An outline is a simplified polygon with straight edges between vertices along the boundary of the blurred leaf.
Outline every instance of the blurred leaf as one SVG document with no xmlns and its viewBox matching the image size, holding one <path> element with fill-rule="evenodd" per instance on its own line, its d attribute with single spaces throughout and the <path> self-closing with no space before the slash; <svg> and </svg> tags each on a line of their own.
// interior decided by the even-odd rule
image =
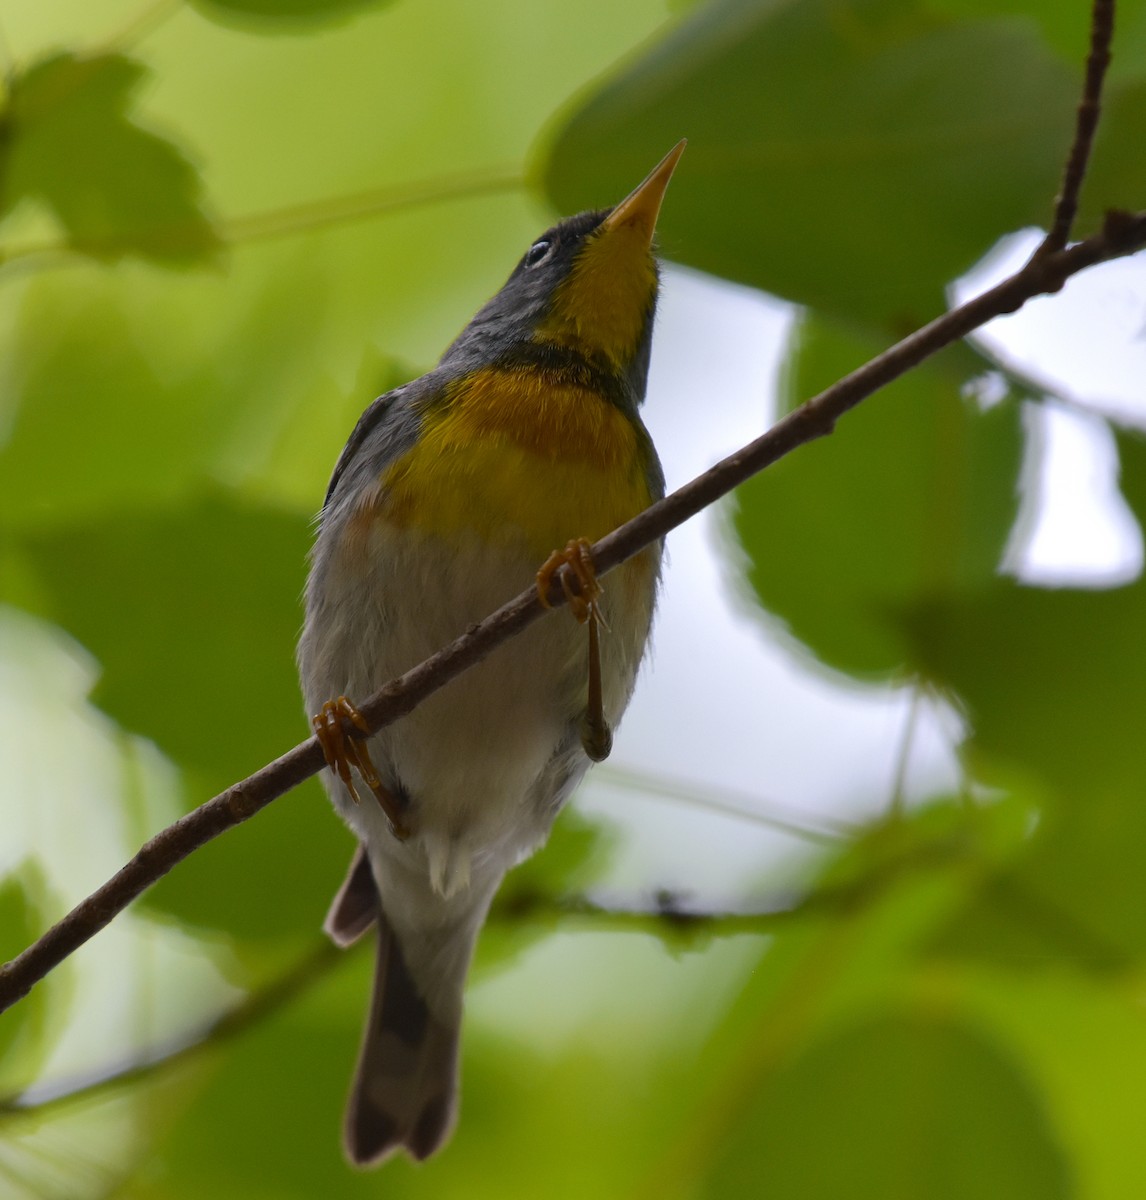
<svg viewBox="0 0 1146 1200">
<path fill-rule="evenodd" d="M 1049 1200 L 1074 1194 L 1068 1163 L 1030 1081 L 976 1030 L 952 1021 L 886 1014 L 818 1043 L 771 1079 L 741 1118 L 709 1175 L 710 1195 L 722 1197 L 759 1197 L 763 1186 L 772 1194 L 810 1200 L 872 1197 L 881 1200 L 1021 1200 Z"/>
<path fill-rule="evenodd" d="M 259 414 L 256 427 L 232 439 L 228 456 L 234 465 L 232 473 L 243 481 L 244 493 L 270 504 L 277 503 L 316 512 L 320 508 L 334 464 L 361 414 L 373 399 L 419 376 L 422 371 L 382 354 L 372 342 L 362 351 L 356 374 L 348 389 L 329 387 L 319 394 L 314 390 L 297 391 L 297 383 L 301 372 L 285 344 L 278 361 L 287 368 L 281 375 L 276 371 L 272 384 L 279 394 Z M 248 448 L 256 440 L 264 446 L 260 461 L 253 461 Z M 288 396 L 293 403 L 284 404 L 283 398 Z"/>
<path fill-rule="evenodd" d="M 744 1112 L 782 1102 L 792 1066 L 840 1028 L 853 1025 L 877 1007 L 914 1001 L 916 994 L 911 978 L 917 958 L 976 892 L 985 870 L 1010 860 L 1021 847 L 1029 805 L 1008 800 L 975 808 L 952 799 L 876 824 L 824 865 L 792 919 L 776 929 L 759 961 L 706 1046 L 690 1118 L 673 1135 L 677 1146 L 656 1178 L 670 1195 L 690 1196 L 717 1157 L 729 1157 L 727 1172 L 710 1194 L 723 1197 L 733 1176 L 751 1173 L 749 1146 L 757 1121 L 742 1124 Z M 772 1177 L 771 1159 L 756 1155 L 756 1186 Z M 778 1186 L 777 1195 L 827 1195 L 833 1193 Z M 822 1128 L 822 1116 L 810 1114 L 800 1135 Z M 835 1195 L 868 1195 L 845 1186 Z M 874 1083 L 862 1092 L 866 1104 L 875 1088 Z M 877 1058 L 868 1067 L 874 1078 L 880 1067 Z M 947 989 L 942 1003 L 955 1004 Z"/>
<path fill-rule="evenodd" d="M 1138 735 L 1146 715 L 1146 701 L 1141 684 L 1146 672 L 1146 589 L 1141 584 L 1104 591 L 1043 590 L 1001 579 L 982 595 L 941 601 L 922 607 L 910 624 L 916 638 L 916 652 L 931 678 L 952 688 L 966 706 L 974 729 L 971 744 L 975 752 L 1025 769 L 1047 781 L 1082 795 L 1104 779 L 1130 780 L 1142 764 Z"/>
<path fill-rule="evenodd" d="M 343 878 L 356 843 L 331 808 L 318 781 L 311 780 L 269 806 L 253 818 L 208 843 L 168 874 L 147 894 L 146 903 L 195 928 L 218 930 L 241 942 L 236 951 L 261 963 L 261 942 L 292 942 L 314 937 Z M 203 786 L 188 797 L 197 803 L 208 799 L 214 788 Z M 292 735 L 285 735 L 281 747 L 285 749 Z"/>
<path fill-rule="evenodd" d="M 0 1087 L 0 1095 L 17 1091 L 34 1076 L 38 1063 L 47 1052 L 44 1044 L 47 988 L 37 986 L 13 1008 L 0 1015 Z M 43 931 L 45 924 L 40 912 L 37 893 L 42 893 L 43 883 L 32 864 L 25 864 L 0 882 L 0 962 L 8 962 L 28 947 Z"/>
<path fill-rule="evenodd" d="M 1015 1047 L 1039 1083 L 1043 1104 L 1062 1133 L 1072 1156 L 1078 1196 L 1091 1200 L 1118 1200 L 1139 1194 L 1143 1166 L 1137 1149 L 1141 1114 L 1146 1105 L 1146 1026 L 1137 987 L 1111 987 L 1063 970 L 1020 974 L 995 971 L 964 972 L 959 989 L 970 1016 Z"/>
<path fill-rule="evenodd" d="M 890 385 L 841 422 L 835 434 L 800 449 L 738 489 L 734 525 L 749 559 L 749 579 L 761 604 L 830 667 L 856 675 L 885 675 L 901 669 L 914 658 L 902 624 L 904 614 L 919 601 L 936 596 L 972 594 L 992 584 L 1017 512 L 1022 447 L 1019 406 L 1003 402 L 984 412 L 960 394 L 959 380 L 939 360 Z M 791 408 L 867 360 L 882 347 L 810 315 L 803 321 L 789 366 L 784 407 Z"/>
<path fill-rule="evenodd" d="M 132 254 L 170 264 L 200 262 L 217 252 L 220 242 L 201 206 L 199 178 L 192 164 L 172 142 L 146 130 L 128 116 L 133 97 L 148 73 L 141 64 L 120 55 L 109 54 L 86 58 L 61 52 L 42 60 L 13 80 L 0 137 L 4 182 L 0 211 L 7 211 L 26 196 L 46 203 L 64 227 L 71 247 L 96 259 L 111 262 Z"/>
<path fill-rule="evenodd" d="M 1121 86 L 1111 87 L 1103 98 L 1102 117 L 1096 136 L 1092 158 L 1080 196 L 1079 221 L 1081 233 L 1098 228 L 1106 211 L 1112 209 L 1141 210 L 1146 192 L 1146 162 L 1138 150 L 1146 141 L 1146 81 L 1140 80 Z"/>
<path fill-rule="evenodd" d="M 1146 582 L 1141 577 L 1131 585 L 1105 590 L 1038 589 L 1000 580 L 980 596 L 924 607 L 915 628 L 918 650 L 930 674 L 954 690 L 973 724 L 969 750 L 986 773 L 1019 770 L 1046 788 L 1046 805 L 1030 854 L 996 881 L 946 937 L 945 945 L 1018 965 L 1038 965 L 1060 954 L 1090 969 L 1108 969 L 1146 952 L 1146 935 L 1140 915 L 1146 905 L 1146 807 L 1142 802 L 1142 730 L 1146 725 Z M 1140 521 L 1146 514 L 1146 440 L 1124 432 L 1119 435 L 1123 492 Z M 1038 939 L 1024 942 L 1005 932 L 1017 917 Z"/>
<path fill-rule="evenodd" d="M 128 316 L 107 303 L 78 303 L 51 290 L 28 301 L 6 363 L 9 394 L 17 401 L 11 433 L 0 450 L 0 500 L 5 525 L 42 525 L 89 519 L 101 510 L 127 506 L 147 506 L 175 499 L 204 473 L 207 456 L 218 440 L 223 412 L 207 388 L 188 395 L 172 395 L 142 354 L 135 350 Z M 54 462 L 50 478 L 45 478 L 43 463 Z"/>
<path fill-rule="evenodd" d="M 151 1135 L 163 1154 L 159 1171 L 138 1171 L 116 1195 L 133 1200 L 196 1200 L 209 1195 L 219 1200 L 310 1200 L 314 1197 L 362 1197 L 378 1195 L 378 1179 L 347 1168 L 339 1149 L 340 1120 L 366 998 L 365 986 L 353 1005 L 349 983 L 364 984 L 356 972 L 340 972 L 334 983 L 323 983 L 322 993 L 336 988 L 347 1000 L 337 1007 L 316 1001 L 313 994 L 250 1029 L 243 1037 L 214 1050 L 213 1072 L 190 1107 L 172 1114 Z"/>
<path fill-rule="evenodd" d="M 1042 0 L 929 0 L 930 7 L 935 11 L 961 19 L 1012 17 L 1021 18 L 1035 25 L 1048 45 L 1064 61 L 1080 70 L 1089 49 L 1091 6 L 1084 4 L 1049 4 Z M 1118 0 L 1115 27 L 1114 60 L 1108 80 L 1112 81 L 1143 74 L 1146 69 L 1146 57 L 1133 51 L 1144 44 L 1142 39 L 1146 32 L 1146 2 L 1142 0 Z"/>
<path fill-rule="evenodd" d="M 1140 916 L 1146 897 L 1143 875 L 1146 864 L 1142 838 L 1146 825 L 1139 796 L 1107 791 L 1074 798 L 1062 818 L 1051 815 L 1027 858 L 988 880 L 966 908 L 939 932 L 931 949 L 940 956 L 986 962 L 1014 971 L 1042 972 L 1055 964 L 1095 976 L 1124 974 L 1146 954 L 1146 936 Z"/>
<path fill-rule="evenodd" d="M 1078 75 L 1050 53 L 1028 21 L 942 19 L 916 0 L 719 0 L 696 11 L 658 44 L 593 92 L 562 125 L 542 169 L 547 192 L 567 212 L 625 194 L 681 135 L 691 140 L 660 222 L 661 242 L 670 258 L 817 308 L 896 330 L 914 327 L 943 309 L 943 287 L 973 265 L 1004 233 L 1049 219 L 1050 201 L 1072 132 Z"/>
<path fill-rule="evenodd" d="M 952 688 L 966 706 L 974 728 L 972 748 L 996 760 L 1013 763 L 1080 798 L 1109 781 L 1126 784 L 1141 776 L 1140 732 L 1146 725 L 1146 625 L 1146 582 L 1141 576 L 1133 584 L 1104 590 L 1032 588 L 1001 578 L 977 595 L 944 599 L 921 608 L 908 622 L 917 652 L 932 678 Z M 1146 517 L 1146 441 L 1131 433 L 1118 433 L 1122 490 L 1140 522 Z"/>
<path fill-rule="evenodd" d="M 1140 956 L 1146 945 L 1140 914 L 1146 904 L 1146 807 L 1142 803 L 1142 755 L 1140 737 L 1146 712 L 1142 680 L 1146 675 L 1146 589 L 1140 584 L 1107 592 L 1040 591 L 1001 581 L 988 596 L 927 610 L 921 618 L 920 652 L 930 673 L 951 685 L 967 708 L 973 729 L 970 745 L 974 760 L 990 779 L 998 765 L 1026 772 L 1049 788 L 1048 804 L 1031 856 L 1000 883 L 1015 900 L 1001 912 L 1028 911 L 1043 931 L 1043 942 L 1093 968 L 1114 965 L 1128 948 Z M 983 917 L 972 915 L 962 938 L 998 954 L 984 934 Z M 991 911 L 989 926 L 998 928 L 1000 897 L 988 892 L 983 901 Z M 1019 948 L 1029 965 L 1038 965 L 1037 948 Z"/>
<path fill-rule="evenodd" d="M 141 512 L 30 537 L 25 545 L 49 595 L 54 617 L 97 657 L 104 671 L 92 698 L 121 724 L 156 741 L 175 760 L 199 773 L 210 787 L 223 786 L 245 776 L 301 739 L 307 732 L 293 662 L 293 649 L 301 623 L 300 599 L 311 536 L 308 520 L 300 516 L 246 505 L 218 493 L 170 511 Z"/>
<path fill-rule="evenodd" d="M 204 337 L 178 304 L 125 294 L 110 282 L 77 290 L 63 277 L 36 279 L 19 310 L 9 356 L 3 364 L 3 395 L 11 404 L 10 429 L 0 448 L 0 523 L 40 529 L 89 520 L 101 513 L 183 501 L 207 480 L 241 487 L 250 499 L 311 513 L 319 507 L 333 463 L 362 409 L 377 393 L 410 377 L 372 347 L 356 352 L 363 362 L 357 378 L 338 388 L 315 346 L 325 331 L 329 298 L 325 281 L 303 262 L 293 263 L 288 283 L 261 280 L 253 293 L 234 303 L 226 330 Z"/>
<path fill-rule="evenodd" d="M 668 1114 L 678 1116 L 690 1102 L 697 1050 L 710 1014 L 699 1015 L 697 999 L 717 1007 L 730 982 L 729 967 L 743 974 L 743 946 L 691 960 L 690 970 L 668 963 L 645 938 L 583 935 L 572 954 L 583 967 L 558 995 L 556 982 L 534 978 L 535 994 L 515 1003 L 518 1014 L 531 1005 L 598 1004 L 619 982 L 624 997 L 602 1009 L 610 1021 L 604 1032 L 590 1021 L 592 1036 L 542 1036 L 540 1054 L 535 1020 L 515 1024 L 512 1012 L 483 1022 L 480 1007 L 466 1019 L 463 1041 L 461 1120 L 452 1142 L 429 1164 L 418 1166 L 399 1156 L 375 1174 L 352 1171 L 343 1162 L 338 1143 L 342 1113 L 368 998 L 371 946 L 346 954 L 346 968 L 322 979 L 299 1000 L 212 1053 L 215 1072 L 186 1111 L 174 1112 L 154 1134 L 158 1153 L 115 1194 L 127 1200 L 272 1199 L 321 1196 L 458 1197 L 494 1200 L 524 1192 L 553 1200 L 634 1195 L 635 1175 L 657 1159 Z M 682 1012 L 666 989 L 667 980 L 681 988 L 691 972 L 692 1011 Z M 633 1010 L 627 1021 L 615 1013 L 616 1007 Z"/>
<path fill-rule="evenodd" d="M 386 6 L 394 0 L 191 0 L 193 6 L 206 17 L 253 32 L 273 33 L 280 32 L 296 33 L 305 32 L 348 19 L 361 12 Z"/>
<path fill-rule="evenodd" d="M 958 868 L 960 864 L 974 864 L 976 868 L 1009 863 L 1028 843 L 1030 827 L 1037 810 L 1027 797 L 1012 792 L 972 806 L 960 797 L 937 797 L 902 814 L 892 814 L 857 831 L 853 838 L 839 845 L 834 856 L 822 862 L 807 902 L 814 911 L 825 900 L 835 900 L 850 908 L 846 900 L 876 899 L 884 888 L 921 870 Z"/>
</svg>

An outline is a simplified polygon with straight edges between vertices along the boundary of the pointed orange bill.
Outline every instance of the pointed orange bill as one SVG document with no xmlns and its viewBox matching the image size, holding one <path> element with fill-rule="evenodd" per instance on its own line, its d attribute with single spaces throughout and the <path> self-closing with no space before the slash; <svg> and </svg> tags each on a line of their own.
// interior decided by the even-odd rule
<svg viewBox="0 0 1146 1200">
<path fill-rule="evenodd" d="M 644 232 L 651 245 L 659 212 L 669 181 L 686 145 L 686 139 L 681 139 L 661 161 L 638 187 L 616 206 L 602 224 L 602 229 L 611 230 L 624 225 L 635 226 Z"/>
</svg>

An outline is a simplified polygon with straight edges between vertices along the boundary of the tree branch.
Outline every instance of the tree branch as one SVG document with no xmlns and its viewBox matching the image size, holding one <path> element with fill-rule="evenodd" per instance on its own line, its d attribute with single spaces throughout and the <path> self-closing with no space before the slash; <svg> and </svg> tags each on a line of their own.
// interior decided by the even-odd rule
<svg viewBox="0 0 1146 1200">
<path fill-rule="evenodd" d="M 524 187 L 526 180 L 522 169 L 504 166 L 466 173 L 441 176 L 404 184 L 378 188 L 221 220 L 216 231 L 227 249 L 262 241 L 315 232 L 372 218 L 443 203 L 517 191 Z M 94 253 L 102 255 L 123 250 L 130 236 L 110 234 L 102 237 L 34 242 L 7 248 L 0 246 L 0 266 L 12 273 L 22 269 L 25 273 L 83 261 L 82 256 Z M 158 231 L 170 246 L 184 245 L 197 227 L 187 224 L 165 226 Z"/>
<path fill-rule="evenodd" d="M 207 1049 L 231 1041 L 291 1002 L 345 959 L 341 949 L 324 939 L 315 943 L 304 955 L 281 974 L 217 1016 L 206 1025 L 138 1055 L 133 1060 L 106 1066 L 87 1076 L 38 1085 L 20 1093 L 0 1098 L 0 1126 L 8 1118 L 30 1115 L 42 1116 L 49 1111 L 81 1099 L 88 1099 L 118 1088 L 138 1083 L 187 1060 Z"/>
<path fill-rule="evenodd" d="M 591 550 L 598 574 L 604 575 L 796 448 L 832 432 L 838 419 L 876 391 L 993 318 L 1016 311 L 1032 297 L 1058 291 L 1067 278 L 1095 264 L 1132 253 L 1146 245 L 1146 213 L 1109 212 L 1100 233 L 1066 248 L 1097 122 L 1113 30 L 1114 0 L 1094 0 L 1090 56 L 1075 131 L 1051 230 L 1031 259 L 1007 280 L 924 326 L 781 419 L 770 430 L 598 541 Z M 318 740 L 313 737 L 202 805 L 150 839 L 119 872 L 79 904 L 15 959 L 0 968 L 0 1012 L 7 1009 L 156 881 L 213 837 L 244 821 L 325 766 Z M 563 575 L 577 589 L 567 567 L 553 578 L 546 605 L 532 587 L 410 671 L 382 688 L 359 707 L 370 735 L 408 714 L 421 702 L 566 599 Z"/>
<path fill-rule="evenodd" d="M 1100 262 L 1128 255 L 1146 246 L 1146 213 L 1112 212 L 1099 233 L 1068 248 L 1036 256 L 1006 280 L 913 333 L 781 419 L 771 429 L 600 540 L 591 548 L 599 575 L 607 573 L 796 448 L 831 433 L 838 419 L 873 393 L 994 317 L 1013 312 L 1034 296 L 1056 292 L 1069 277 Z M 0 1012 L 17 1002 L 30 988 L 106 925 L 153 883 L 209 840 L 244 821 L 325 766 L 318 740 L 312 737 L 152 837 L 119 872 L 79 904 L 20 955 L 0 969 Z M 371 734 L 389 725 L 548 612 L 531 587 L 406 674 L 388 683 L 359 707 Z M 553 581 L 548 599 L 552 608 L 566 603 L 560 573 Z"/>
<path fill-rule="evenodd" d="M 302 955 L 294 964 L 204 1025 L 139 1054 L 130 1061 L 109 1064 L 84 1077 L 75 1077 L 37 1086 L 17 1094 L 0 1097 L 0 1128 L 7 1119 L 32 1116 L 41 1117 L 52 1110 L 148 1080 L 213 1048 L 231 1041 L 283 1008 L 347 960 L 344 951 L 323 938 Z M 542 893 L 521 894 L 496 904 L 490 915 L 491 924 L 560 923 L 587 918 L 598 931 L 658 933 L 678 944 L 688 939 L 749 933 L 766 934 L 828 904 L 839 906 L 845 901 L 825 891 L 824 898 L 778 897 L 773 904 L 754 911 L 712 911 L 687 908 L 679 898 L 668 892 L 658 893 L 651 903 L 606 904 L 583 895 L 553 896 Z M 853 903 L 854 886 L 846 896 Z"/>
<path fill-rule="evenodd" d="M 604 900 L 580 893 L 557 895 L 542 891 L 522 891 L 497 898 L 488 919 L 490 925 L 568 925 L 581 921 L 594 931 L 654 933 L 678 947 L 694 941 L 749 933 L 768 934 L 813 915 L 856 910 L 909 870 L 961 862 L 969 855 L 966 843 L 942 840 L 912 848 L 900 858 L 889 860 L 869 875 L 853 881 L 778 894 L 752 909 L 704 909 L 688 905 L 687 898 L 665 889 L 647 899 Z M 315 943 L 285 970 L 200 1027 L 142 1053 L 130 1061 L 111 1064 L 86 1076 L 39 1085 L 19 1093 L 0 1097 L 0 1128 L 6 1119 L 32 1115 L 39 1117 L 54 1109 L 148 1079 L 211 1048 L 229 1042 L 289 1004 L 346 960 L 345 952 L 325 939 Z"/>
<path fill-rule="evenodd" d="M 1067 245 L 1077 212 L 1079 194 L 1084 179 L 1100 116 L 1103 85 L 1111 59 L 1110 49 L 1114 30 L 1115 0 L 1094 0 L 1091 21 L 1091 39 L 1083 91 L 1077 111 L 1074 139 L 1065 165 L 1059 193 L 1056 198 L 1052 225 L 1035 254 L 1051 253 L 1062 249 Z"/>
</svg>

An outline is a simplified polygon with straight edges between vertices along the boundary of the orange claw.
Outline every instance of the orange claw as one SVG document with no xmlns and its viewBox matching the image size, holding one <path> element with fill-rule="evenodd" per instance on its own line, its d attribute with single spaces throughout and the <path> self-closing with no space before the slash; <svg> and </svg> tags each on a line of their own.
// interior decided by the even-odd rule
<svg viewBox="0 0 1146 1200">
<path fill-rule="evenodd" d="M 353 781 L 352 768 L 356 770 L 373 793 L 387 818 L 394 836 L 405 841 L 410 831 L 402 819 L 402 805 L 382 783 L 364 741 L 354 736 L 347 728 L 348 723 L 364 734 L 369 732 L 366 721 L 345 695 L 337 699 L 325 702 L 320 712 L 312 718 L 312 727 L 321 746 L 328 766 L 345 785 L 355 803 L 361 804 L 360 797 Z"/>
<path fill-rule="evenodd" d="M 538 571 L 536 577 L 540 600 L 545 607 L 552 607 L 548 597 L 554 576 L 566 565 L 571 571 L 560 574 L 560 582 L 571 611 L 579 623 L 585 623 L 595 611 L 597 602 L 603 591 L 597 577 L 591 551 L 591 544 L 586 538 L 577 538 L 569 542 L 564 549 L 554 551 Z M 573 578 L 577 585 L 574 589 Z"/>
<path fill-rule="evenodd" d="M 612 732 L 603 712 L 603 698 L 598 627 L 602 623 L 598 603 L 603 590 L 597 578 L 589 541 L 582 537 L 569 542 L 564 549 L 552 553 L 537 573 L 536 580 L 541 604 L 550 608 L 549 593 L 554 575 L 567 565 L 571 570 L 560 572 L 560 582 L 572 614 L 581 624 L 589 622 L 589 653 L 587 707 L 582 717 L 580 733 L 582 745 L 588 757 L 597 762 L 607 758 L 612 748 Z"/>
</svg>

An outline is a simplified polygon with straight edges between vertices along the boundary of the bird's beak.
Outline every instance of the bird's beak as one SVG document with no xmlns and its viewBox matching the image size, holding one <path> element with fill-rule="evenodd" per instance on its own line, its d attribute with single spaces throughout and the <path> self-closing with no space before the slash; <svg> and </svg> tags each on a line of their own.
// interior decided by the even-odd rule
<svg viewBox="0 0 1146 1200">
<path fill-rule="evenodd" d="M 669 180 L 686 144 L 682 139 L 639 186 L 609 213 L 583 242 L 565 279 L 556 288 L 547 317 L 537 329 L 537 338 L 572 345 L 609 360 L 618 371 L 629 369 L 655 304 L 658 276 L 652 245 L 657 219 Z"/>
<path fill-rule="evenodd" d="M 651 245 L 659 213 L 671 176 L 686 146 L 686 139 L 681 139 L 661 161 L 638 187 L 616 206 L 602 224 L 604 230 L 614 230 L 624 226 L 633 226 L 647 236 L 647 244 Z"/>
</svg>

